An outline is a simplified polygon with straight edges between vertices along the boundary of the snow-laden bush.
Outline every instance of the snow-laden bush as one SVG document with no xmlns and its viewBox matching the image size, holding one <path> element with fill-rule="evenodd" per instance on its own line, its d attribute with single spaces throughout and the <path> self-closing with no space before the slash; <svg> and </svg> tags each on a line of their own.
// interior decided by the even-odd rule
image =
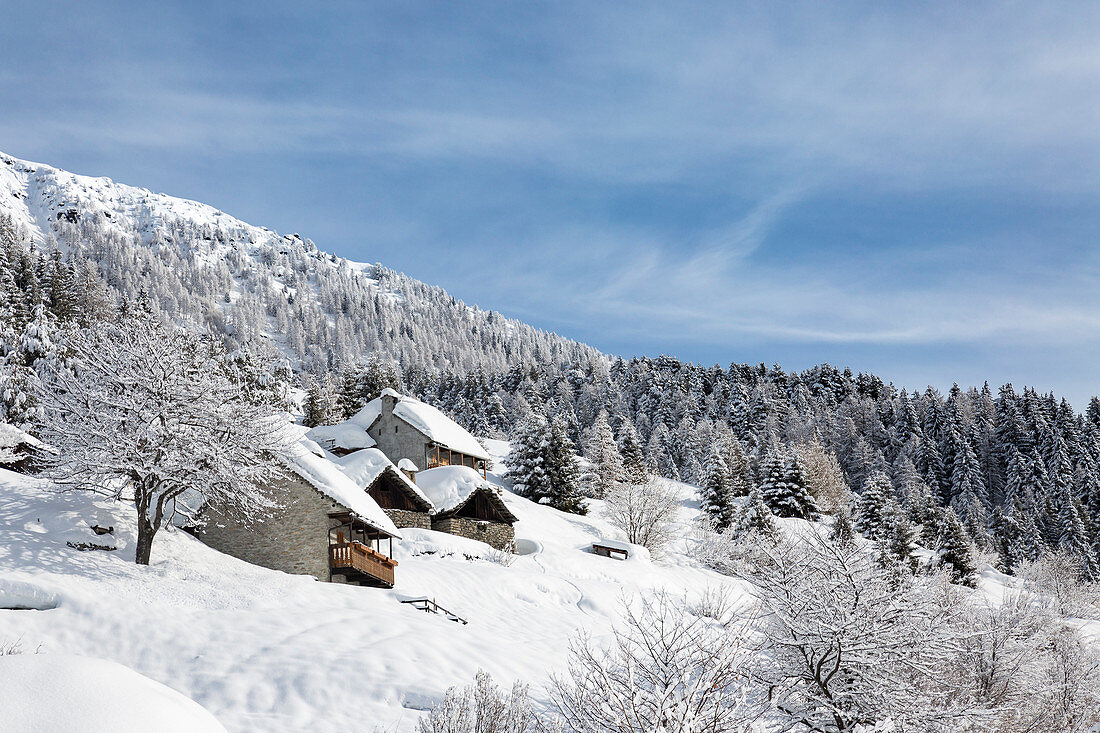
<svg viewBox="0 0 1100 733">
<path fill-rule="evenodd" d="M 566 730 L 578 733 L 729 733 L 746 731 L 763 711 L 761 694 L 751 683 L 756 654 L 749 642 L 748 624 L 724 624 L 688 613 L 682 600 L 662 594 L 638 602 L 636 608 L 624 603 L 623 624 L 614 630 L 610 649 L 595 644 L 591 638 L 582 635 L 571 644 L 568 676 L 554 678 L 551 688 L 552 703 L 562 718 Z"/>
<path fill-rule="evenodd" d="M 419 733 L 532 733 L 555 730 L 541 722 L 533 710 L 526 685 L 515 681 L 510 693 L 505 694 L 494 684 L 490 675 L 483 671 L 478 671 L 474 684 L 464 687 L 452 687 L 447 691 L 443 700 L 432 708 L 428 716 L 421 719 L 418 724 Z"/>
<path fill-rule="evenodd" d="M 758 683 L 767 687 L 776 712 L 791 730 L 850 733 L 892 723 L 898 731 L 1020 733 L 1039 730 L 1084 733 L 1100 721 L 1100 652 L 1086 641 L 1077 627 L 1042 602 L 1042 597 L 1026 587 L 994 601 L 950 581 L 949 574 L 915 575 L 902 565 L 885 565 L 871 546 L 834 542 L 812 532 L 774 544 L 761 542 L 729 565 L 730 571 L 752 584 L 762 625 L 763 653 L 756 671 Z"/>
</svg>

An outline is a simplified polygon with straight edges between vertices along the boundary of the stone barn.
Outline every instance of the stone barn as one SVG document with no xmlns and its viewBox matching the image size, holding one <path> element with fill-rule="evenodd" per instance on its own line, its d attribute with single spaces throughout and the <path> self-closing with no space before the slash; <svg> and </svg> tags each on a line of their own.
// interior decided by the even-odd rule
<svg viewBox="0 0 1100 733">
<path fill-rule="evenodd" d="M 378 448 L 367 448 L 350 453 L 334 460 L 348 477 L 377 503 L 398 528 L 410 528 L 431 529 L 431 513 L 434 509 L 433 504 L 417 486 L 415 482 L 416 471 L 407 468 L 413 464 L 406 459 L 402 459 L 403 468 L 399 469 Z"/>
<path fill-rule="evenodd" d="M 373 400 L 349 420 L 336 425 L 314 427 L 306 435 L 333 454 L 343 455 L 377 446 L 394 464 L 406 459 L 417 466 L 429 469 L 441 466 L 467 466 L 486 476 L 489 455 L 473 436 L 435 407 L 387 388 L 378 399 Z"/>
<path fill-rule="evenodd" d="M 378 503 L 335 464 L 323 456 L 310 440 L 293 445 L 285 460 L 283 475 L 268 487 L 278 506 L 271 516 L 247 526 L 219 512 L 216 506 L 203 507 L 205 525 L 195 532 L 203 542 L 220 551 L 251 563 L 287 573 L 312 575 L 319 580 L 382 587 L 394 587 L 397 562 L 392 559 L 392 540 L 400 537 L 399 530 Z"/>
<path fill-rule="evenodd" d="M 432 516 L 431 526 L 433 530 L 457 535 L 484 542 L 500 550 L 513 551 L 515 535 L 513 525 L 518 520 L 506 506 L 501 489 L 489 482 L 474 469 L 468 466 L 444 466 L 420 472 L 417 477 L 417 485 L 435 506 L 435 512 Z"/>
</svg>

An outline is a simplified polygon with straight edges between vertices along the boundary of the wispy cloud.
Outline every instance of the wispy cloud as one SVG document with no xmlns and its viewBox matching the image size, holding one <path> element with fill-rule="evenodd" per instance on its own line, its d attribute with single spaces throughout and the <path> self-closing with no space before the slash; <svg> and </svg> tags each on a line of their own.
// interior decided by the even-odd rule
<svg viewBox="0 0 1100 733">
<path fill-rule="evenodd" d="M 15 9 L 0 38 L 0 150 L 55 163 L 57 150 L 80 151 L 85 173 L 112 175 L 121 163 L 139 185 L 155 156 L 157 180 L 207 181 L 221 192 L 223 209 L 247 200 L 262 225 L 285 221 L 355 259 L 381 259 L 478 302 L 566 332 L 572 329 L 646 351 L 673 343 L 689 358 L 707 345 L 796 344 L 809 356 L 832 344 L 871 349 L 900 368 L 911 364 L 911 347 L 979 345 L 1007 353 L 1024 341 L 1072 350 L 1099 341 L 1100 275 L 1093 243 L 1100 179 L 1100 7 L 1093 4 L 770 4 L 688 3 L 504 5 L 446 4 L 418 12 L 395 6 L 346 3 L 317 10 L 289 2 L 270 2 L 262 19 L 232 0 L 208 14 L 185 7 L 123 11 L 97 19 L 77 5 L 47 28 L 20 27 L 34 12 Z M 272 169 L 310 178 L 310 190 L 268 176 Z M 1092 360 L 1080 355 L 1079 375 L 1090 374 Z"/>
</svg>

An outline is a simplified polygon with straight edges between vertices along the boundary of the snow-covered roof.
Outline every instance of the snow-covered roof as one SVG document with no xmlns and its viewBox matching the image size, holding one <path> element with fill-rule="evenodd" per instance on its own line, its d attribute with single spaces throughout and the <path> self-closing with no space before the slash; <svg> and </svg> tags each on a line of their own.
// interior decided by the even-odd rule
<svg viewBox="0 0 1100 733">
<path fill-rule="evenodd" d="M 418 472 L 419 470 L 415 463 L 411 460 L 407 458 L 403 458 L 398 462 L 397 466 L 401 471 Z"/>
<path fill-rule="evenodd" d="M 397 399 L 393 414 L 418 430 L 431 440 L 454 451 L 489 461 L 489 456 L 474 436 L 433 406 L 410 397 L 402 395 L 391 389 L 385 389 L 382 394 Z M 379 397 L 369 403 L 348 421 L 367 429 L 378 419 L 382 411 L 382 398 Z"/>
<path fill-rule="evenodd" d="M 363 427 L 351 421 L 347 421 L 334 425 L 318 426 L 309 430 L 306 434 L 310 439 L 329 449 L 341 449 L 345 451 L 352 451 L 374 447 L 376 443 Z"/>
<path fill-rule="evenodd" d="M 478 489 L 484 489 L 499 500 L 504 512 L 511 517 L 511 513 L 503 504 L 501 489 L 481 476 L 479 472 L 467 466 L 445 466 L 419 472 L 417 476 L 417 486 L 423 491 L 436 507 L 437 513 L 445 513 L 461 507 Z"/>
<path fill-rule="evenodd" d="M 379 530 L 396 537 L 400 538 L 400 533 L 392 521 L 375 501 L 342 470 L 340 466 L 325 458 L 315 454 L 308 439 L 292 445 L 283 455 L 283 459 L 289 469 L 319 491 L 355 514 L 364 521 Z"/>
<path fill-rule="evenodd" d="M 388 459 L 382 451 L 376 448 L 368 448 L 354 452 L 345 456 L 334 459 L 334 463 L 362 490 L 367 489 L 387 468 L 392 469 L 392 473 L 399 482 L 410 492 L 421 499 L 431 509 L 432 501 L 403 473 Z"/>
<path fill-rule="evenodd" d="M 609 539 L 600 539 L 593 542 L 592 544 L 629 553 L 633 552 L 634 546 L 624 541 Z"/>
<path fill-rule="evenodd" d="M 40 441 L 28 433 L 17 427 L 6 423 L 0 423 L 0 448 L 6 448 L 13 449 L 19 446 L 26 446 L 38 449 L 45 449 L 45 445 Z"/>
</svg>

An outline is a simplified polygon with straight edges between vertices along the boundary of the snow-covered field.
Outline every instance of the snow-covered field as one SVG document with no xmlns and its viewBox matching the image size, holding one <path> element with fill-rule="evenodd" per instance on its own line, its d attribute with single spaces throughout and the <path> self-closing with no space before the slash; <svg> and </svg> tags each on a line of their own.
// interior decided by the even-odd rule
<svg viewBox="0 0 1100 733">
<path fill-rule="evenodd" d="M 492 561 L 496 554 L 480 543 L 430 531 L 404 530 L 405 540 L 395 544 L 398 586 L 391 591 L 336 585 L 266 570 L 218 553 L 178 529 L 159 533 L 149 568 L 133 565 L 134 524 L 126 508 L 82 494 L 62 493 L 42 482 L 0 469 L 0 606 L 31 606 L 44 610 L 0 610 L 0 645 L 18 641 L 25 651 L 53 655 L 70 654 L 112 660 L 184 694 L 207 709 L 230 731 L 413 730 L 419 715 L 451 685 L 469 683 L 480 668 L 504 685 L 516 678 L 530 683 L 539 699 L 548 673 L 565 662 L 568 641 L 582 628 L 599 639 L 608 633 L 619 614 L 620 598 L 659 589 L 694 595 L 713 587 L 737 584 L 694 563 L 683 540 L 662 558 L 651 560 L 641 548 L 626 562 L 588 553 L 594 539 L 622 537 L 601 519 L 598 503 L 589 517 L 567 515 L 505 492 L 505 503 L 521 521 L 515 526 L 520 554 L 510 566 Z M 469 622 L 464 625 L 402 605 L 401 599 L 427 596 Z M 688 524 L 697 512 L 693 488 L 680 484 L 684 497 L 681 520 Z M 115 544 L 117 551 L 77 551 L 65 543 Z M 114 526 L 114 534 L 94 535 L 91 525 Z M 498 463 L 508 444 L 490 443 Z"/>
</svg>

